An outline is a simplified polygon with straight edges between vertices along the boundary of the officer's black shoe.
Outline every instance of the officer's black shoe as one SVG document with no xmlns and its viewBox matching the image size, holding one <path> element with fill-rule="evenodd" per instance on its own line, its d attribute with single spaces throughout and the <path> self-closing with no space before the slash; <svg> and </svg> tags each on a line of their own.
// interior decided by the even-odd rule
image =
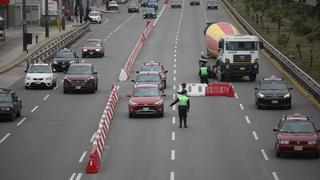
<svg viewBox="0 0 320 180">
<path fill-rule="evenodd" d="M 185 124 L 184 128 L 188 128 L 187 124 L 186 126 Z"/>
<path fill-rule="evenodd" d="M 180 125 L 179 128 L 182 128 L 182 125 Z"/>
</svg>

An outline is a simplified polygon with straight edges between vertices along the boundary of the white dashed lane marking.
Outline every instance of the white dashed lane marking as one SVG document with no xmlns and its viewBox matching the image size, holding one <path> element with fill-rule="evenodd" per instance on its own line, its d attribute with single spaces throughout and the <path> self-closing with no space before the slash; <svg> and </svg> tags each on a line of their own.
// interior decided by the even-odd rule
<svg viewBox="0 0 320 180">
<path fill-rule="evenodd" d="M 59 86 L 58 85 L 53 89 L 56 90 Z"/>
<path fill-rule="evenodd" d="M 173 77 L 173 81 L 176 81 L 176 77 Z"/>
<path fill-rule="evenodd" d="M 176 109 L 176 105 L 173 105 L 172 109 L 175 110 Z"/>
<path fill-rule="evenodd" d="M 248 116 L 245 116 L 246 122 L 249 124 L 251 124 L 251 122 Z"/>
<path fill-rule="evenodd" d="M 174 59 L 174 62 L 176 62 L 176 59 Z"/>
<path fill-rule="evenodd" d="M 238 100 L 238 96 L 237 93 L 235 93 L 235 96 Z"/>
<path fill-rule="evenodd" d="M 69 180 L 73 180 L 76 175 L 76 173 L 73 173 L 69 179 Z"/>
<path fill-rule="evenodd" d="M 176 97 L 175 93 L 174 95 L 173 93 L 173 99 L 177 98 Z"/>
<path fill-rule="evenodd" d="M 176 85 L 173 85 L 173 90 L 176 90 Z"/>
<path fill-rule="evenodd" d="M 19 126 L 28 118 L 25 117 L 16 125 Z"/>
<path fill-rule="evenodd" d="M 85 157 L 87 153 L 87 151 L 84 151 L 82 155 L 79 160 L 79 163 L 82 163 L 84 158 L 85 158 Z"/>
<path fill-rule="evenodd" d="M 269 159 L 265 151 L 265 150 L 262 149 L 261 152 L 265 160 L 269 160 Z"/>
<path fill-rule="evenodd" d="M 174 74 L 176 74 L 176 70 L 174 70 Z"/>
<path fill-rule="evenodd" d="M 176 118 L 174 117 L 172 117 L 172 124 L 175 124 L 176 122 Z"/>
<path fill-rule="evenodd" d="M 95 137 L 96 133 L 94 133 L 91 138 L 90 141 L 91 142 L 93 142 Z"/>
<path fill-rule="evenodd" d="M 174 68 L 176 68 L 176 64 L 174 64 Z"/>
<path fill-rule="evenodd" d="M 49 96 L 49 94 L 48 94 L 42 99 L 45 101 L 46 101 Z"/>
<path fill-rule="evenodd" d="M 10 135 L 10 133 L 8 133 L 0 140 L 0 144 L 4 142 Z"/>
<path fill-rule="evenodd" d="M 76 180 L 80 180 L 83 174 L 81 173 L 79 173 L 76 178 Z"/>
<path fill-rule="evenodd" d="M 259 138 L 256 132 L 254 130 L 252 133 L 255 139 L 255 140 L 259 140 Z"/>
<path fill-rule="evenodd" d="M 38 109 L 39 106 L 34 107 L 31 111 L 32 112 L 33 112 Z"/>
<path fill-rule="evenodd" d="M 171 140 L 174 141 L 175 141 L 175 132 L 172 132 L 171 136 Z"/>
<path fill-rule="evenodd" d="M 174 172 L 170 172 L 170 180 L 174 180 L 175 176 L 175 173 Z"/>
<path fill-rule="evenodd" d="M 279 178 L 276 172 L 272 172 L 272 173 L 274 180 L 279 180 Z"/>
<path fill-rule="evenodd" d="M 243 111 L 244 109 L 244 108 L 242 104 L 239 104 L 240 107 Z"/>
<path fill-rule="evenodd" d="M 171 160 L 175 160 L 175 150 L 171 150 Z"/>
</svg>

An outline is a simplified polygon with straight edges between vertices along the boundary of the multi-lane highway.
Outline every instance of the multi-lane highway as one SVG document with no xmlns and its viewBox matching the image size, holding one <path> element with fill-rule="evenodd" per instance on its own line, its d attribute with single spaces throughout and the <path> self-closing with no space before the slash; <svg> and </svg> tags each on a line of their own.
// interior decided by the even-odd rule
<svg viewBox="0 0 320 180">
<path fill-rule="evenodd" d="M 100 179 L 117 180 L 189 180 L 193 179 L 202 180 L 216 179 L 221 180 L 296 180 L 301 179 L 318 180 L 320 175 L 318 159 L 294 157 L 290 158 L 276 158 L 273 150 L 274 142 L 274 135 L 272 131 L 283 114 L 291 114 L 298 112 L 304 115 L 310 115 L 320 129 L 320 112 L 294 85 L 292 110 L 257 110 L 254 104 L 254 88 L 257 82 L 233 82 L 236 98 L 220 97 L 191 97 L 191 108 L 188 117 L 189 129 L 179 129 L 177 111 L 167 106 L 174 100 L 177 85 L 183 82 L 198 82 L 198 61 L 201 51 L 204 51 L 203 32 L 206 20 L 215 21 L 227 21 L 241 29 L 219 1 L 219 10 L 206 11 L 204 0 L 199 6 L 190 6 L 186 0 L 181 9 L 172 9 L 161 2 L 159 12 L 164 9 L 139 56 L 128 81 L 122 83 L 118 81 L 118 76 L 144 27 L 145 20 L 142 19 L 142 14 L 127 14 L 126 6 L 120 5 L 121 13 L 104 15 L 103 24 L 91 25 L 91 32 L 72 46 L 80 56 L 80 48 L 86 38 L 98 38 L 104 40 L 106 49 L 104 58 L 85 58 L 80 60 L 93 64 L 99 74 L 99 90 L 94 94 L 63 94 L 61 81 L 65 75 L 58 73 L 59 86 L 53 90 L 24 90 L 24 79 L 19 80 L 11 87 L 23 100 L 22 117 L 12 122 L 0 122 L 0 180 L 40 179 L 54 180 L 81 179 L 96 180 Z M 135 72 L 142 63 L 149 60 L 161 61 L 168 71 L 164 118 L 142 118 L 128 119 L 128 101 L 126 94 L 130 94 L 133 84 L 129 81 L 135 77 Z M 92 138 L 106 103 L 106 99 L 113 83 L 120 85 L 120 100 L 117 106 L 108 139 L 108 146 L 104 154 L 100 171 L 96 174 L 85 174 L 85 168 L 92 142 Z M 257 80 L 270 75 L 282 76 L 262 52 L 260 62 L 260 71 Z"/>
</svg>

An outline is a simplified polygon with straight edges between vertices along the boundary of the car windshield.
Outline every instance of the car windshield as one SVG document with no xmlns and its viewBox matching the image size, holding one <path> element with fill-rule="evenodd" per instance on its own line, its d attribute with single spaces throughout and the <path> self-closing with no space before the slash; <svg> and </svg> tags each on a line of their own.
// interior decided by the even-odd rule
<svg viewBox="0 0 320 180">
<path fill-rule="evenodd" d="M 110 0 L 109 5 L 117 5 L 117 2 L 115 1 L 111 1 Z"/>
<path fill-rule="evenodd" d="M 309 121 L 286 121 L 281 125 L 280 132 L 295 133 L 314 133 L 315 131 L 315 130 L 312 123 Z"/>
<path fill-rule="evenodd" d="M 261 86 L 261 90 L 287 90 L 287 86 L 285 82 L 281 81 L 266 81 L 262 83 Z"/>
<path fill-rule="evenodd" d="M 145 7 L 144 12 L 149 13 L 154 13 L 155 12 L 154 8 L 146 8 Z"/>
<path fill-rule="evenodd" d="M 89 66 L 70 66 L 67 73 L 69 75 L 92 75 L 91 67 Z"/>
<path fill-rule="evenodd" d="M 11 94 L 6 94 L 2 93 L 1 95 L 0 93 L 0 102 L 11 102 L 12 101 L 12 97 Z"/>
<path fill-rule="evenodd" d="M 142 66 L 141 71 L 153 71 L 160 72 L 161 70 L 161 66 Z"/>
<path fill-rule="evenodd" d="M 40 66 L 33 66 L 29 69 L 28 73 L 51 73 L 51 70 L 49 66 L 44 66 L 38 65 Z"/>
<path fill-rule="evenodd" d="M 89 16 L 100 16 L 100 14 L 95 12 L 94 13 L 90 13 Z"/>
<path fill-rule="evenodd" d="M 161 80 L 159 74 L 139 74 L 136 81 L 139 82 L 160 82 Z"/>
<path fill-rule="evenodd" d="M 133 95 L 131 96 L 138 97 L 147 97 L 160 96 L 160 93 L 158 88 L 154 87 L 144 87 L 140 88 L 140 87 L 138 88 L 134 88 L 133 93 Z"/>
<path fill-rule="evenodd" d="M 65 51 L 61 51 L 57 53 L 56 52 L 55 58 L 73 58 L 74 57 L 74 53 L 72 52 Z"/>
<path fill-rule="evenodd" d="M 254 51 L 258 49 L 258 46 L 257 42 L 226 42 L 226 50 L 235 51 Z"/>
<path fill-rule="evenodd" d="M 98 43 L 94 41 L 89 41 L 84 45 L 87 46 L 97 46 L 99 47 L 102 46 Z"/>
</svg>

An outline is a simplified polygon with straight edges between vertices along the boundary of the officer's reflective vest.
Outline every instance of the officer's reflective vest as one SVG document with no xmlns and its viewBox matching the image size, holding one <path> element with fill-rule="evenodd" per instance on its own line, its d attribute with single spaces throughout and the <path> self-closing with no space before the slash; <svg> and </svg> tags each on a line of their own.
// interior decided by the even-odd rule
<svg viewBox="0 0 320 180">
<path fill-rule="evenodd" d="M 206 67 L 201 67 L 200 70 L 201 75 L 208 75 L 208 68 Z"/>
<path fill-rule="evenodd" d="M 186 95 L 182 95 L 178 97 L 179 101 L 179 106 L 187 106 L 187 103 L 189 99 Z"/>
</svg>

